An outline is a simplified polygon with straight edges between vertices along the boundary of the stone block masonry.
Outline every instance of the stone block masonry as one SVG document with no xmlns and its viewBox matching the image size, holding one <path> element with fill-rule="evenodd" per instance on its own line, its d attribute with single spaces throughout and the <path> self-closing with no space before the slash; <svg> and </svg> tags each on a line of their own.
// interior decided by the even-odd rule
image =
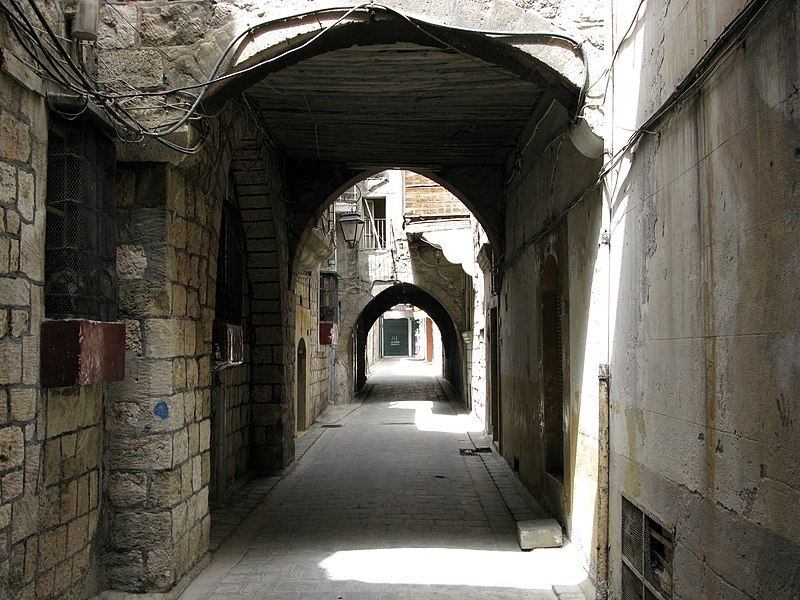
<svg viewBox="0 0 800 600">
<path fill-rule="evenodd" d="M 460 215 L 469 216 L 470 212 L 459 199 L 442 187 L 429 179 L 412 171 L 404 171 L 405 182 L 404 205 L 404 213 L 410 217 L 422 217 L 429 218 L 439 216 L 445 216 Z"/>
<path fill-rule="evenodd" d="M 249 281 L 245 264 L 242 272 L 237 275 L 242 278 L 242 324 L 244 339 L 243 364 L 217 370 L 213 375 L 213 396 L 210 431 L 201 431 L 199 427 L 190 429 L 189 446 L 191 454 L 195 448 L 207 442 L 201 438 L 205 435 L 211 435 L 211 468 L 210 497 L 213 502 L 224 501 L 227 489 L 240 477 L 245 475 L 250 466 L 251 426 L 250 393 L 251 351 L 250 299 Z"/>
<path fill-rule="evenodd" d="M 219 199 L 199 193 L 184 175 L 168 165 L 147 163 L 122 166 L 118 174 L 118 245 L 120 289 L 119 315 L 128 324 L 126 379 L 113 385 L 107 415 L 109 462 L 108 504 L 112 517 L 105 564 L 108 583 L 114 589 L 134 591 L 167 590 L 207 551 L 210 522 L 208 500 L 210 475 L 211 383 L 211 328 L 213 317 Z"/>
<path fill-rule="evenodd" d="M 293 404 L 287 400 L 294 397 L 294 377 L 288 372 L 294 361 L 293 344 L 286 342 L 294 339 L 294 311 L 290 310 L 290 291 L 288 285 L 288 249 L 283 182 L 276 168 L 259 148 L 260 141 L 252 134 L 245 134 L 239 143 L 237 154 L 231 165 L 231 171 L 239 202 L 245 235 L 251 294 L 252 343 L 251 348 L 251 407 L 252 413 L 251 466 L 261 470 L 277 470 L 289 464 L 294 459 L 294 427 Z"/>
<path fill-rule="evenodd" d="M 40 367 L 39 348 L 41 322 L 44 317 L 44 239 L 47 139 L 47 112 L 34 77 L 27 77 L 22 84 L 0 71 L 0 269 L 0 598 L 69 598 L 96 591 L 100 520 L 100 491 L 102 484 L 103 433 L 102 428 L 103 387 L 99 385 L 42 390 L 39 384 Z"/>
<path fill-rule="evenodd" d="M 223 401 L 215 410 L 224 410 L 222 431 L 218 433 L 213 426 L 210 432 L 213 438 L 212 456 L 217 452 L 223 453 L 219 461 L 214 457 L 214 468 L 222 469 L 222 476 L 213 481 L 212 485 L 224 484 L 224 489 L 215 489 L 217 499 L 221 499 L 225 488 L 229 487 L 238 478 L 245 474 L 250 464 L 250 404 L 249 363 L 222 371 L 216 377 L 216 385 Z M 199 429 L 190 432 L 190 451 L 197 444 L 203 444 L 202 436 L 206 433 Z M 214 415 L 214 426 L 219 423 Z M 216 436 L 225 436 L 223 442 Z M 246 349 L 245 356 L 249 354 Z"/>
<path fill-rule="evenodd" d="M 241 120 L 220 129 L 221 146 L 193 163 L 179 166 L 166 163 L 123 163 L 117 167 L 117 197 L 119 313 L 127 328 L 126 379 L 112 385 L 107 407 L 108 491 L 109 534 L 103 562 L 108 588 L 132 592 L 167 591 L 207 552 L 210 523 L 208 497 L 223 498 L 225 487 L 248 468 L 278 469 L 293 459 L 293 431 L 286 435 L 288 420 L 283 402 L 287 388 L 285 340 L 290 325 L 281 318 L 288 299 L 288 254 L 283 212 L 281 179 L 257 150 L 259 141 L 242 135 Z M 245 364 L 212 373 L 212 332 L 215 315 L 217 261 L 222 200 L 227 191 L 229 144 L 241 138 L 241 153 L 230 169 L 235 183 L 247 242 L 247 261 L 258 266 L 244 280 Z"/>
</svg>

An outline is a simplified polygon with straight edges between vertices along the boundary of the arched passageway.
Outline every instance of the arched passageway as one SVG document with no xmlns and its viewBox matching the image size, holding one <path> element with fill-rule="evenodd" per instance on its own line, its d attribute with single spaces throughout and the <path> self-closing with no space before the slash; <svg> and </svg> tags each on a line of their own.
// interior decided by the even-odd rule
<svg viewBox="0 0 800 600">
<path fill-rule="evenodd" d="M 316 442 L 307 434 L 297 443 L 299 369 L 307 369 L 308 398 L 321 399 L 336 363 L 334 321 L 319 310 L 327 230 L 320 224 L 330 199 L 356 180 L 392 167 L 414 167 L 459 194 L 488 234 L 474 248 L 488 285 L 463 320 L 434 286 L 426 287 L 453 319 L 463 366 L 491 379 L 470 378 L 470 393 L 490 388 L 493 446 L 569 535 L 590 578 L 620 597 L 795 598 L 800 532 L 790 509 L 799 497 L 800 420 L 790 399 L 798 397 L 797 230 L 799 3 L 787 0 L 677 2 L 473 0 L 397 0 L 318 10 L 323 0 L 114 1 L 4 0 L 0 4 L 0 190 L 0 381 L 6 401 L 0 468 L 0 590 L 12 599 L 104 595 L 102 585 L 119 592 L 169 592 L 199 564 L 209 546 L 209 495 L 223 496 L 248 469 L 281 470 Z M 384 498 L 450 482 L 429 467 L 428 430 L 412 441 L 382 433 L 381 417 L 372 436 L 349 436 L 365 455 L 391 436 L 397 442 L 383 464 L 392 467 L 400 451 L 408 458 L 402 477 L 383 477 Z M 358 533 L 360 502 L 326 513 L 329 494 L 305 494 L 325 517 Z M 325 467 L 300 485 L 311 491 L 372 491 L 363 480 L 334 481 Z M 437 489 L 442 518 L 468 493 L 461 484 Z M 246 260 L 227 262 L 223 249 L 238 227 L 240 213 Z M 402 506 L 375 526 L 395 532 L 410 525 Z M 297 516 L 299 537 L 316 541 L 322 522 Z M 445 445 L 435 464 L 449 474 L 455 447 Z M 585 123 L 600 124 L 610 137 L 603 149 Z M 220 310 L 226 289 L 231 298 L 241 311 Z M 458 466 L 471 482 L 477 468 L 468 462 Z M 273 19 L 302 5 L 310 12 Z M 58 295 L 69 309 L 52 312 Z M 575 42 L 553 28 L 574 32 Z"/>
<path fill-rule="evenodd" d="M 274 340 L 267 354 L 274 362 L 255 374 L 270 384 L 271 405 L 261 404 L 266 426 L 266 457 L 273 451 L 287 465 L 294 453 L 291 436 L 302 416 L 296 402 L 299 367 L 309 369 L 319 407 L 323 377 L 327 378 L 329 403 L 342 355 L 335 347 L 350 343 L 354 371 L 347 394 L 363 386 L 366 378 L 365 349 L 367 332 L 384 311 L 399 303 L 412 304 L 426 311 L 440 328 L 444 352 L 444 375 L 468 404 L 473 392 L 493 397 L 495 442 L 508 449 L 506 458 L 529 486 L 538 481 L 543 464 L 533 447 L 537 445 L 536 416 L 527 408 L 538 403 L 538 320 L 519 316 L 538 301 L 537 287 L 524 284 L 536 267 L 517 263 L 531 245 L 540 243 L 539 230 L 560 219 L 592 183 L 599 167 L 597 146 L 588 150 L 581 133 L 586 123 L 574 120 L 582 101 L 585 66 L 575 45 L 556 34 L 541 33 L 533 36 L 492 35 L 435 26 L 380 8 L 354 11 L 324 11 L 256 28 L 237 54 L 224 80 L 213 87 L 210 106 L 222 106 L 227 99 L 243 92 L 249 117 L 256 125 L 256 136 L 273 166 L 269 173 L 280 181 L 266 201 L 275 205 L 269 227 L 260 227 L 258 202 L 252 205 L 253 221 L 245 227 L 259 252 L 266 239 L 276 239 L 283 253 L 276 268 L 294 296 L 284 299 L 281 329 L 271 315 L 253 322 L 282 338 L 283 352 Z M 398 282 L 371 299 L 356 319 L 325 330 L 333 334 L 324 341 L 320 326 L 323 273 L 325 240 L 337 235 L 323 224 L 332 201 L 354 183 L 393 167 L 410 169 L 430 178 L 457 195 L 485 230 L 487 238 L 476 249 L 484 276 L 492 282 L 462 315 L 455 315 L 424 286 Z M 257 296 L 262 292 L 275 293 L 276 287 L 265 281 L 254 286 L 254 307 L 275 310 Z M 304 364 L 295 352 L 296 340 L 305 335 L 315 345 Z M 564 487 L 560 487 L 552 504 L 562 522 L 568 522 Z M 493 392 L 483 391 L 485 377 L 471 378 L 473 368 L 478 374 L 491 365 Z M 506 268 L 526 271 L 513 273 L 512 293 L 501 296 Z M 495 315 L 489 330 L 495 341 L 489 352 L 485 311 Z M 514 319 L 526 323 L 526 331 L 507 325 L 511 306 Z M 514 350 L 511 360 L 499 350 L 504 342 Z M 246 190 L 251 181 L 246 175 L 235 183 Z M 264 269 L 256 270 L 256 277 L 270 274 Z M 340 270 L 345 250 L 337 254 Z M 361 308 L 347 305 L 342 313 Z M 282 213 L 282 225 L 273 216 Z"/>
<path fill-rule="evenodd" d="M 354 335 L 356 343 L 356 382 L 359 389 L 366 383 L 366 347 L 367 335 L 380 316 L 392 307 L 399 304 L 408 304 L 416 306 L 425 311 L 436 323 L 441 333 L 443 349 L 443 375 L 459 390 L 464 390 L 464 356 L 459 337 L 452 318 L 440 302 L 429 293 L 413 284 L 399 283 L 383 291 L 367 304 L 357 319 L 354 329 Z"/>
<path fill-rule="evenodd" d="M 253 27 L 262 8 L 252 3 L 217 12 L 204 40 L 175 35 L 171 8 L 202 3 L 158 3 L 134 9 L 135 19 L 164 24 L 171 55 L 181 59 L 162 64 L 146 34 L 103 51 L 120 70 L 111 79 L 142 82 L 143 88 L 158 88 L 166 80 L 186 77 L 193 84 L 157 111 L 133 98 L 126 108 L 160 116 L 182 105 L 183 92 L 196 90 L 200 97 L 172 130 L 188 150 L 199 137 L 206 144 L 184 162 L 162 149 L 124 147 L 119 156 L 124 176 L 118 183 L 122 255 L 132 260 L 119 272 L 125 280 L 119 294 L 131 340 L 127 381 L 115 387 L 108 422 L 109 473 L 108 524 L 110 545 L 105 579 L 114 590 L 167 592 L 199 562 L 208 547 L 212 372 L 228 369 L 216 379 L 237 386 L 236 403 L 218 400 L 217 422 L 232 422 L 231 443 L 214 456 L 227 472 L 281 470 L 295 460 L 295 433 L 310 421 L 303 390 L 319 399 L 327 373 L 336 368 L 334 352 L 321 343 L 319 266 L 321 254 L 307 248 L 326 236 L 312 233 L 331 199 L 358 178 L 392 167 L 413 168 L 457 193 L 484 228 L 499 257 L 508 239 L 525 244 L 528 228 L 515 229 L 516 193 L 529 181 L 548 180 L 559 191 L 533 203 L 549 213 L 585 189 L 595 163 L 581 154 L 573 138 L 575 116 L 581 108 L 585 70 L 578 46 L 528 14 L 509 5 L 524 32 L 513 36 L 432 25 L 380 5 L 318 11 Z M 241 336 L 225 334 L 232 352 L 218 352 L 213 299 L 226 284 L 215 279 L 223 200 L 232 186 L 237 203 L 230 216 L 240 218 L 246 255 L 241 270 L 244 307 Z M 445 350 L 445 374 L 462 393 L 467 385 L 465 327 L 448 306 L 420 288 L 401 285 L 380 295 L 358 321 L 365 331 L 385 308 L 404 300 L 422 307 L 439 324 Z M 215 83 L 198 85 L 193 69 L 210 62 Z M 131 501 L 118 491 L 131 480 L 145 497 Z M 440 9 L 415 0 L 397 4 L 437 15 Z M 218 121 L 201 121 L 197 109 L 219 116 Z M 475 13 L 473 22 L 491 26 L 493 19 Z M 220 497 L 229 489 L 227 480 L 217 485 Z M 215 50 L 231 39 L 230 53 Z M 47 122 L 40 113 L 25 123 Z M 25 172 L 45 173 L 38 164 Z M 548 164 L 534 168 L 541 155 Z M 541 167 L 532 179 L 522 176 Z M 570 169 L 550 168 L 569 162 Z"/>
<path fill-rule="evenodd" d="M 211 87 L 207 103 L 212 109 L 244 91 L 249 109 L 272 146 L 280 149 L 293 204 L 289 215 L 293 254 L 301 232 L 313 225 L 329 199 L 369 173 L 391 167 L 413 168 L 449 187 L 472 210 L 494 244 L 503 238 L 503 185 L 510 171 L 519 170 L 519 154 L 542 143 L 531 127 L 547 122 L 559 130 L 567 126 L 582 102 L 585 68 L 576 45 L 536 19 L 528 24 L 535 35 L 505 36 L 433 25 L 379 5 L 352 10 L 322 10 L 292 19 L 275 21 L 253 29 L 239 49 L 225 79 Z M 521 12 L 523 22 L 531 17 Z"/>
</svg>

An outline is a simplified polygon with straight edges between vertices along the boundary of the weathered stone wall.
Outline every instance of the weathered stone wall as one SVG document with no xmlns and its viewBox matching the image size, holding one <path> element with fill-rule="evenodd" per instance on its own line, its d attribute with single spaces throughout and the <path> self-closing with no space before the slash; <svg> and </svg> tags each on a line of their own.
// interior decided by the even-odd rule
<svg viewBox="0 0 800 600">
<path fill-rule="evenodd" d="M 97 557 L 99 542 L 102 436 L 103 385 L 43 391 L 40 386 L 40 328 L 44 315 L 44 240 L 48 117 L 40 80 L 10 53 L 6 42 L 0 74 L 0 283 L 0 469 L 0 596 L 6 598 L 74 598 L 97 589 Z M 2 39 L 9 38 L 3 24 Z"/>
<path fill-rule="evenodd" d="M 487 302 L 491 294 L 490 279 L 491 265 L 487 265 L 489 273 L 485 272 L 479 264 L 479 255 L 484 244 L 488 243 L 484 233 L 475 219 L 471 219 L 473 238 L 473 254 L 477 267 L 474 276 L 470 278 L 468 290 L 472 306 L 470 323 L 468 323 L 472 336 L 471 352 L 466 356 L 471 366 L 469 382 L 472 413 L 488 427 L 489 422 L 487 358 L 488 331 L 487 326 Z"/>
<path fill-rule="evenodd" d="M 295 296 L 298 301 L 295 326 L 296 333 L 295 350 L 302 338 L 306 353 L 305 360 L 305 394 L 304 423 L 298 422 L 298 429 L 305 429 L 310 426 L 327 405 L 328 397 L 328 375 L 332 346 L 319 344 L 319 291 L 320 273 L 318 268 L 305 275 L 296 275 Z M 300 381 L 298 370 L 300 366 L 295 362 L 295 382 Z M 296 402 L 303 397 L 301 390 L 296 389 Z"/>
<path fill-rule="evenodd" d="M 284 341 L 294 319 L 283 319 L 289 299 L 287 280 L 288 251 L 281 201 L 273 218 L 273 202 L 282 181 L 270 167 L 255 135 L 244 133 L 246 122 L 236 110 L 226 111 L 199 158 L 185 162 L 127 162 L 118 169 L 118 201 L 120 312 L 128 327 L 128 359 L 126 380 L 114 385 L 107 423 L 110 440 L 109 506 L 112 514 L 106 570 L 110 588 L 134 591 L 170 589 L 207 551 L 209 526 L 208 504 L 212 475 L 215 496 L 222 499 L 225 487 L 250 467 L 276 469 L 291 460 L 293 432 L 284 431 L 293 411 L 286 401 L 284 365 L 290 365 Z M 247 268 L 244 285 L 245 364 L 212 374 L 211 352 L 222 197 L 230 193 L 234 184 L 245 235 Z M 215 439 L 215 463 L 211 464 L 211 438 Z M 126 148 L 128 161 L 140 153 Z M 151 157 L 151 148 L 140 154 Z"/>
<path fill-rule="evenodd" d="M 35 242 L 37 235 L 42 236 L 44 221 L 44 177 L 46 170 L 46 115 L 42 99 L 3 72 L 0 76 L 0 129 L 3 133 L 0 143 L 0 293 L 0 385 L 2 401 L 0 435 L 3 458 L 0 464 L 0 589 L 8 595 L 25 587 L 32 591 L 37 554 L 39 471 L 44 431 L 38 431 L 40 392 L 38 385 L 38 345 L 40 325 L 43 315 L 43 254 Z M 33 563 L 27 576 L 25 572 L 25 555 L 30 542 Z M 26 346 L 33 365 L 23 361 Z M 32 511 L 34 518 L 23 518 Z M 16 567 L 10 568 L 12 557 Z M 21 252 L 24 243 L 27 251 Z"/>
<path fill-rule="evenodd" d="M 107 419 L 110 474 L 108 492 L 111 525 L 106 567 L 110 587 L 133 591 L 170 588 L 206 552 L 210 522 L 208 514 L 208 487 L 210 476 L 211 396 L 211 328 L 214 317 L 214 280 L 221 197 L 203 193 L 182 174 L 167 164 L 121 164 L 118 170 L 118 239 L 121 254 L 127 254 L 129 269 L 120 271 L 119 314 L 129 328 L 125 381 L 113 384 Z"/>
<path fill-rule="evenodd" d="M 240 274 L 243 280 L 242 317 L 242 325 L 244 338 L 243 355 L 243 364 L 217 370 L 213 375 L 213 389 L 211 457 L 211 499 L 218 501 L 223 499 L 228 488 L 239 478 L 246 474 L 250 466 L 251 415 L 250 402 L 250 367 L 251 363 L 250 346 L 251 329 L 250 324 L 250 296 L 248 286 L 249 279 L 246 270 Z M 219 415 L 216 411 L 222 411 L 224 415 Z"/>
<path fill-rule="evenodd" d="M 605 328 L 598 316 L 605 313 L 605 300 L 596 298 L 596 290 L 603 290 L 596 268 L 602 210 L 598 191 L 586 192 L 596 179 L 601 161 L 580 154 L 573 143 L 568 114 L 557 107 L 545 114 L 534 135 L 542 137 L 544 150 L 541 154 L 523 153 L 519 171 L 510 182 L 506 199 L 506 247 L 500 264 L 501 286 L 498 296 L 501 414 L 498 443 L 505 459 L 518 470 L 519 477 L 558 518 L 581 553 L 588 571 L 595 555 L 594 535 L 597 529 L 594 502 L 598 484 L 597 439 L 598 390 L 597 363 L 602 361 Z M 544 268 L 549 256 L 555 260 L 560 296 L 562 355 L 560 362 L 564 390 L 558 405 L 547 410 L 547 383 L 557 374 L 546 370 L 544 329 L 551 324 L 543 309 Z M 547 467 L 547 439 L 560 428 L 563 436 L 563 474 Z M 563 425 L 547 426 L 549 420 L 560 421 L 563 413 Z"/>
<path fill-rule="evenodd" d="M 458 332 L 464 332 L 468 330 L 467 316 L 469 311 L 467 304 L 466 289 L 471 283 L 459 264 L 451 264 L 443 256 L 441 251 L 429 245 L 423 243 L 410 245 L 408 258 L 413 276 L 411 282 L 428 292 L 442 304 L 451 316 Z"/>
<path fill-rule="evenodd" d="M 331 346 L 319 344 L 318 316 L 319 314 L 319 286 L 320 278 L 318 269 L 313 271 L 310 281 L 311 294 L 310 299 L 310 313 L 312 317 L 312 323 L 317 330 L 312 329 L 309 337 L 311 350 L 309 367 L 310 369 L 308 382 L 309 386 L 308 395 L 310 409 L 309 418 L 311 424 L 317 416 L 322 413 L 328 404 L 329 388 L 330 356 L 334 350 Z"/>
<path fill-rule="evenodd" d="M 382 352 L 381 343 L 381 320 L 379 319 L 373 326 L 368 334 L 365 346 L 366 360 L 366 372 L 368 376 L 372 368 L 380 361 Z"/>
<path fill-rule="evenodd" d="M 108 584 L 115 589 L 138 590 L 168 589 L 206 553 L 209 529 L 208 502 L 213 467 L 216 494 L 249 468 L 278 469 L 293 458 L 292 406 L 287 402 L 294 390 L 288 368 L 294 361 L 287 340 L 293 327 L 288 286 L 288 250 L 281 179 L 254 134 L 244 133 L 246 123 L 234 109 L 225 113 L 200 158 L 185 163 L 130 163 L 120 167 L 118 220 L 121 263 L 130 268 L 121 270 L 120 311 L 128 325 L 129 361 L 126 380 L 116 385 L 109 419 L 111 483 L 128 489 L 116 497 L 109 494 L 113 517 L 107 565 Z M 244 289 L 245 364 L 217 374 L 216 386 L 212 385 L 211 345 L 222 198 L 234 184 L 245 234 L 247 271 Z M 213 400 L 225 414 L 212 431 Z M 210 446 L 213 435 L 220 458 L 212 468 Z"/>
<path fill-rule="evenodd" d="M 612 263 L 620 266 L 612 287 L 613 349 L 611 367 L 611 539 L 615 590 L 620 587 L 620 500 L 622 493 L 675 534 L 673 598 L 796 598 L 799 583 L 800 529 L 796 516 L 800 493 L 800 422 L 797 418 L 797 399 L 800 395 L 797 304 L 800 293 L 797 243 L 800 208 L 800 63 L 800 5 L 790 0 L 778 0 L 767 7 L 751 30 L 699 90 L 624 157 L 610 187 Z M 634 15 L 628 2 L 615 2 L 619 59 L 614 72 L 614 111 L 619 129 L 612 150 L 620 150 L 630 134 L 660 106 L 747 2 L 692 1 L 680 6 L 664 1 L 647 4 L 628 41 L 620 39 Z"/>
<path fill-rule="evenodd" d="M 246 361 L 243 365 L 222 370 L 215 374 L 215 393 L 220 394 L 221 400 L 220 407 L 224 407 L 224 445 L 220 448 L 212 447 L 212 485 L 216 486 L 220 483 L 213 470 L 220 467 L 214 452 L 223 452 L 222 462 L 224 490 L 213 489 L 217 500 L 224 496 L 225 490 L 239 478 L 245 475 L 250 465 L 250 410 L 249 347 L 245 346 Z M 218 435 L 214 429 L 217 425 L 216 415 L 212 415 L 212 438 Z"/>
<path fill-rule="evenodd" d="M 288 235 L 285 202 L 287 195 L 284 182 L 272 157 L 254 131 L 247 131 L 239 140 L 231 167 L 231 172 L 241 210 L 245 236 L 251 294 L 251 413 L 252 417 L 251 466 L 256 469 L 277 470 L 287 465 L 294 459 L 294 372 L 295 348 L 293 343 L 295 328 L 294 294 L 289 287 Z"/>
<path fill-rule="evenodd" d="M 38 555 L 35 564 L 36 598 L 80 598 L 88 591 L 97 589 L 98 529 L 101 523 L 99 498 L 103 485 L 103 384 L 89 386 L 51 389 L 43 393 L 44 401 L 45 439 L 41 477 L 42 492 L 38 504 L 38 524 L 41 532 L 38 541 L 28 539 L 25 565 L 34 555 Z M 12 553 L 12 570 L 15 558 Z"/>
</svg>

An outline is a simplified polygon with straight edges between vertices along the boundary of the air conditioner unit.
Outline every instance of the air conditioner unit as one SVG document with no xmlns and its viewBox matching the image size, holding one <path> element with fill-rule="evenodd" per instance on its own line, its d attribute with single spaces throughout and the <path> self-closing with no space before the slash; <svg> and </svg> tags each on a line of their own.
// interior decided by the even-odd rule
<svg viewBox="0 0 800 600">
<path fill-rule="evenodd" d="M 213 325 L 212 340 L 212 351 L 216 369 L 242 364 L 244 358 L 243 329 L 241 325 L 235 325 L 222 321 L 215 321 Z"/>
</svg>

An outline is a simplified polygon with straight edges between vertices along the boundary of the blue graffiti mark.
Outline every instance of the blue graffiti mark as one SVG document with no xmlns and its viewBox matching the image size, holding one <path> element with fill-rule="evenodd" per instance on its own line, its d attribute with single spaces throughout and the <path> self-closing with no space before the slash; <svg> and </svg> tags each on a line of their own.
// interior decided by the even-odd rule
<svg viewBox="0 0 800 600">
<path fill-rule="evenodd" d="M 167 420 L 169 417 L 169 407 L 166 402 L 162 401 L 155 405 L 153 410 L 154 414 L 162 420 Z"/>
</svg>

